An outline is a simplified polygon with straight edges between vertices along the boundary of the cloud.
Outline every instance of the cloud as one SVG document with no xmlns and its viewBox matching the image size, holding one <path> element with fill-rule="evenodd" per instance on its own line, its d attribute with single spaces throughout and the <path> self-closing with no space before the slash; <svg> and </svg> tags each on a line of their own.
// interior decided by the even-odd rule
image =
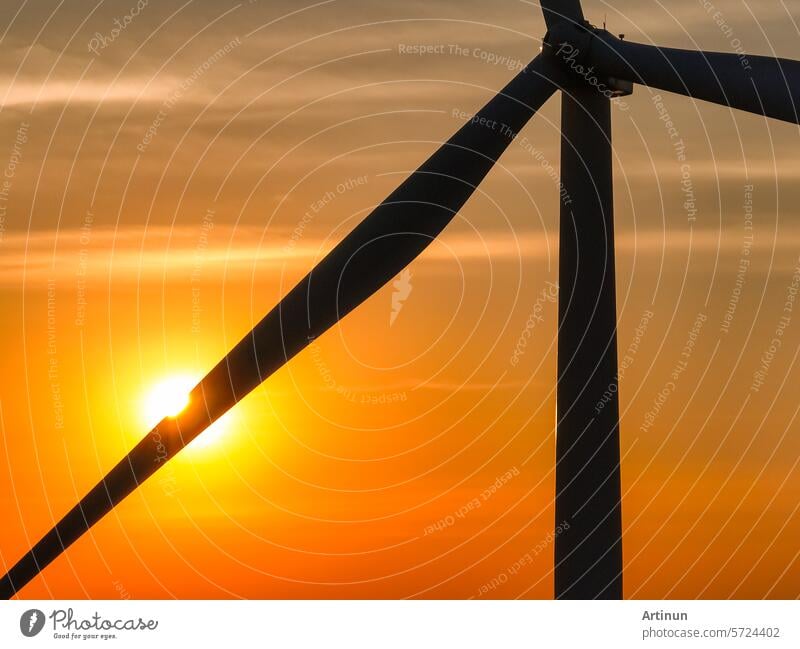
<svg viewBox="0 0 800 649">
<path fill-rule="evenodd" d="M 26 233 L 7 233 L 1 241 L 5 252 L 0 259 L 0 282 L 6 286 L 24 283 L 30 288 L 54 278 L 76 275 L 85 266 L 88 270 L 87 281 L 108 282 L 110 275 L 117 281 L 189 281 L 193 272 L 199 269 L 203 277 L 227 275 L 248 278 L 254 273 L 274 272 L 277 279 L 283 272 L 293 276 L 308 270 L 329 251 L 335 242 L 309 235 L 290 247 L 291 233 L 288 229 L 265 229 L 255 226 L 234 227 L 219 224 L 213 227 L 213 234 L 203 231 L 200 226 L 158 227 L 129 227 L 117 230 L 101 229 L 90 232 L 88 240 L 80 230 L 44 231 Z M 547 259 L 548 253 L 554 258 L 558 249 L 558 233 L 515 231 L 477 233 L 451 227 L 424 252 L 421 260 L 423 264 L 449 263 L 456 259 L 460 264 L 481 263 L 516 263 L 521 260 Z M 617 232 L 618 257 L 655 259 L 660 255 L 689 255 L 713 265 L 716 251 L 737 261 L 742 245 L 741 238 L 715 230 L 673 230 L 668 231 L 646 230 Z M 775 244 L 777 253 L 792 253 L 800 248 L 800 233 L 778 236 Z M 770 250 L 773 241 L 766 237 L 756 240 L 753 255 Z"/>
<path fill-rule="evenodd" d="M 0 80 L 0 106 L 6 107 L 21 106 L 35 106 L 41 104 L 74 104 L 79 103 L 100 104 L 112 102 L 130 104 L 135 102 L 162 101 L 177 84 L 166 80 L 159 80 L 148 85 L 148 81 L 139 79 L 129 79 L 115 83 L 92 80 L 69 80 L 53 79 L 36 82 L 23 80 L 15 82 L 7 78 Z"/>
</svg>

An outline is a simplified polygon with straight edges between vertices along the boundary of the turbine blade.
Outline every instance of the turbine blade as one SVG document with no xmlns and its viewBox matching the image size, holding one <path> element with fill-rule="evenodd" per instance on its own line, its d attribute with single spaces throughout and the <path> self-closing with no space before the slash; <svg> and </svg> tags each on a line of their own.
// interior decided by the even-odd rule
<svg viewBox="0 0 800 649">
<path fill-rule="evenodd" d="M 188 408 L 175 418 L 164 419 L 73 508 L 0 580 L 0 598 L 10 598 L 131 492 L 224 413 L 310 343 L 401 272 L 438 235 L 455 216 L 522 127 L 556 90 L 556 69 L 541 56 L 536 58 L 345 238 L 222 359 L 192 391 Z"/>
<path fill-rule="evenodd" d="M 635 82 L 640 84 L 793 123 L 800 123 L 800 62 L 779 58 L 664 48 L 623 41 L 602 30 L 591 43 L 587 62 L 603 75 Z"/>
<path fill-rule="evenodd" d="M 579 24 L 584 21 L 584 17 L 581 6 L 580 0 L 541 0 L 541 6 L 548 30 L 559 22 L 566 20 Z"/>
</svg>

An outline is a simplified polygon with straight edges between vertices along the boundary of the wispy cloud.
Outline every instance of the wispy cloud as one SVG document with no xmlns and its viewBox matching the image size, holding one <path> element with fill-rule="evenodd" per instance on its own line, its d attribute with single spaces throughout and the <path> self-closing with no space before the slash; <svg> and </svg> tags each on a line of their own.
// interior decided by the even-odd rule
<svg viewBox="0 0 800 649">
<path fill-rule="evenodd" d="M 187 281 L 198 267 L 204 276 L 248 274 L 255 272 L 296 273 L 309 270 L 335 245 L 335 241 L 309 236 L 289 247 L 291 231 L 265 230 L 254 226 L 232 227 L 218 224 L 206 241 L 199 226 L 128 228 L 118 230 L 100 229 L 92 231 L 88 240 L 79 230 L 47 231 L 5 234 L 2 244 L 5 252 L 0 259 L 0 283 L 18 285 L 24 278 L 26 285 L 34 285 L 53 278 L 77 273 L 85 265 L 88 281 L 106 282 L 111 274 L 116 281 Z M 425 263 L 458 261 L 461 265 L 476 262 L 506 263 L 524 260 L 555 258 L 558 247 L 558 234 L 526 231 L 489 232 L 484 234 L 454 229 L 446 232 L 423 253 L 419 272 L 425 272 Z M 617 249 L 620 257 L 667 255 L 683 252 L 706 257 L 713 263 L 717 250 L 722 256 L 739 255 L 742 239 L 714 230 L 672 230 L 667 232 L 650 230 L 622 231 L 617 234 Z M 775 242 L 777 252 L 800 250 L 800 234 L 786 233 Z M 755 252 L 769 250 L 774 242 L 766 236 L 755 241 Z"/>
<path fill-rule="evenodd" d="M 0 100 L 3 106 L 20 106 L 54 104 L 74 104 L 81 103 L 98 104 L 116 102 L 122 102 L 128 104 L 136 102 L 162 101 L 177 83 L 166 80 L 157 80 L 148 84 L 148 80 L 128 79 L 116 83 L 93 80 L 71 80 L 55 79 L 37 82 L 28 80 L 16 81 L 7 78 L 0 80 Z"/>
</svg>

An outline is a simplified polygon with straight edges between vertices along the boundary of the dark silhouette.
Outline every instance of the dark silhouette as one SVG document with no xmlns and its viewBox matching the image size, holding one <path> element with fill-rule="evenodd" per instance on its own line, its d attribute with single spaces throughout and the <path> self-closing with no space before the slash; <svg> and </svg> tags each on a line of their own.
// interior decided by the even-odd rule
<svg viewBox="0 0 800 649">
<path fill-rule="evenodd" d="M 619 416 L 617 383 L 617 357 L 610 101 L 591 88 L 576 87 L 562 93 L 562 200 L 560 220 L 559 305 L 556 467 L 556 528 L 562 528 L 555 540 L 555 593 L 559 599 L 622 598 L 622 566 L 619 455 Z M 611 395 L 598 413 L 594 410 L 604 395 Z"/>
<path fill-rule="evenodd" d="M 616 333 L 615 270 L 610 98 L 590 83 L 590 75 L 571 63 L 576 47 L 553 40 L 559 32 L 582 34 L 586 28 L 579 0 L 550 0 L 542 3 L 549 34 L 545 38 L 551 56 L 574 73 L 562 92 L 561 200 L 560 219 L 558 365 L 556 445 L 555 546 L 554 586 L 556 599 L 622 599 L 622 539 L 618 393 L 616 389 L 618 377 Z M 594 408 L 604 395 L 611 395 L 598 414 Z M 610 95 L 625 94 L 612 88 Z"/>
<path fill-rule="evenodd" d="M 618 390 L 598 413 L 594 407 L 617 381 L 616 322 L 611 148 L 610 97 L 629 93 L 634 82 L 796 123 L 800 92 L 800 63 L 772 58 L 674 50 L 626 42 L 585 22 L 579 0 L 542 0 L 548 30 L 541 53 L 472 119 L 401 185 L 312 270 L 192 391 L 190 406 L 177 417 L 164 419 L 0 580 L 0 597 L 10 598 L 125 497 L 206 428 L 285 363 L 404 269 L 451 221 L 526 122 L 558 89 L 562 89 L 562 191 L 561 211 L 556 508 L 555 585 L 557 598 L 622 598 L 622 537 L 620 495 Z"/>
<path fill-rule="evenodd" d="M 629 81 L 702 100 L 797 124 L 800 108 L 800 62 L 786 59 L 726 53 L 692 51 L 652 46 L 625 41 L 615 37 L 605 30 L 581 31 L 573 25 L 561 24 L 558 29 L 560 39 L 571 41 L 580 52 L 575 60 L 580 60 L 585 66 L 593 66 L 596 74 Z M 581 45 L 589 34 L 590 45 Z"/>
</svg>

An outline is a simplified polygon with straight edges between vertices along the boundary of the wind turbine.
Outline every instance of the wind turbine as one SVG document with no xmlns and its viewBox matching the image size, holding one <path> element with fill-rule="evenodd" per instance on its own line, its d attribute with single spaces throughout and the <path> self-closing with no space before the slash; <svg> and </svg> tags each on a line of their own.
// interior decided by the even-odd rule
<svg viewBox="0 0 800 649">
<path fill-rule="evenodd" d="M 570 523 L 555 539 L 555 597 L 578 599 L 622 597 L 622 533 L 620 499 L 619 418 L 617 392 L 597 415 L 593 406 L 617 379 L 617 358 L 610 99 L 630 92 L 636 83 L 798 124 L 800 62 L 748 55 L 746 67 L 738 54 L 678 50 L 627 42 L 585 21 L 579 0 L 541 0 L 547 30 L 541 53 L 344 239 L 245 336 L 192 390 L 188 409 L 159 423 L 0 580 L 0 597 L 10 598 L 147 478 L 269 376 L 401 272 L 447 226 L 525 124 L 557 90 L 562 91 L 561 209 L 556 472 L 556 522 Z"/>
</svg>

